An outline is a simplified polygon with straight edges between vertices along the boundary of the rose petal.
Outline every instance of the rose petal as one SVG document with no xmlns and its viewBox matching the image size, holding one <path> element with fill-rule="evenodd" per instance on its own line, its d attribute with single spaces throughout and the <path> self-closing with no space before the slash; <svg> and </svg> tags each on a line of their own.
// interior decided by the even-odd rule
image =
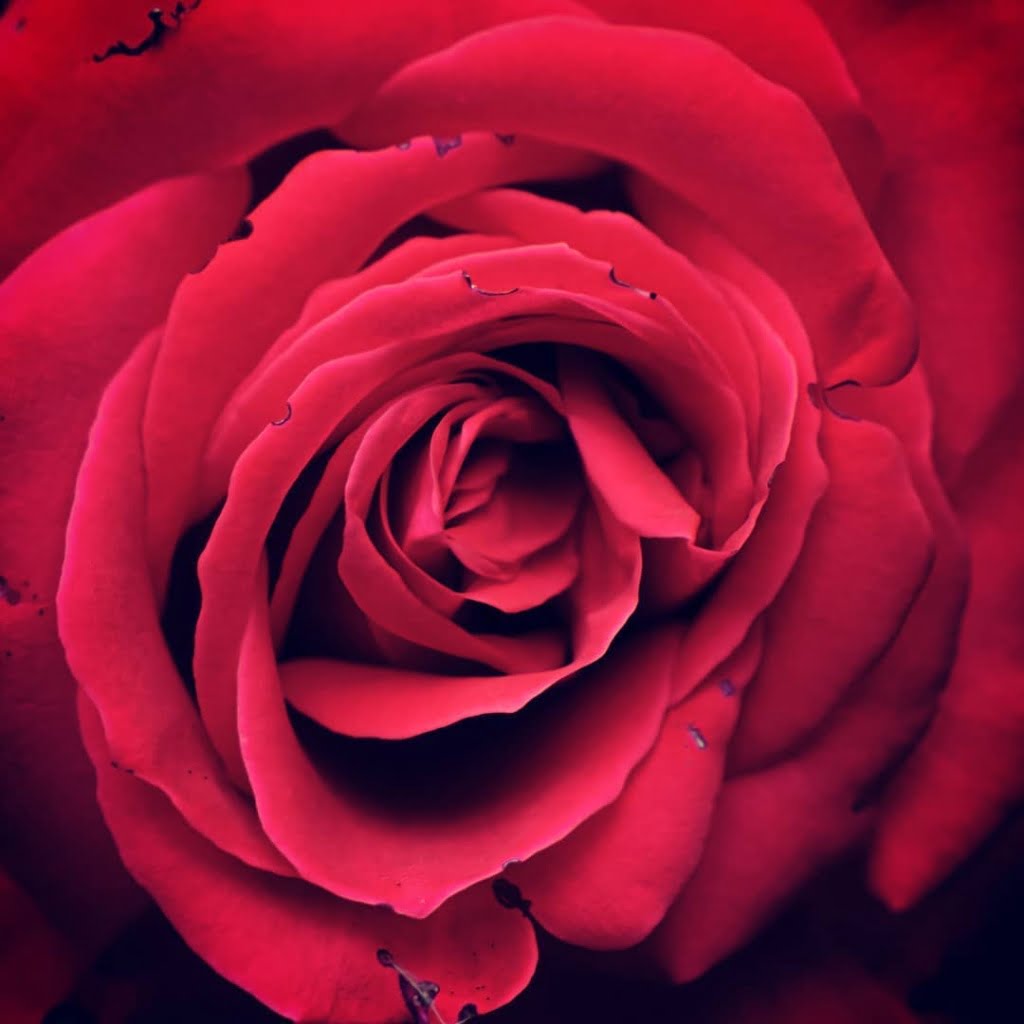
<svg viewBox="0 0 1024 1024">
<path fill-rule="evenodd" d="M 617 797 L 631 770 L 655 742 L 664 712 L 672 660 L 678 639 L 674 630 L 628 642 L 593 666 L 568 690 L 560 689 L 545 706 L 521 713 L 514 728 L 529 729 L 530 749 L 517 742 L 503 749 L 498 772 L 489 778 L 485 797 L 450 803 L 451 794 L 433 793 L 419 816 L 367 804 L 360 791 L 363 780 L 341 776 L 328 783 L 297 741 L 287 716 L 267 626 L 266 600 L 257 586 L 239 665 L 239 730 L 243 738 L 242 751 L 262 823 L 267 832 L 307 878 L 338 895 L 368 903 L 386 902 L 404 916 L 425 917 L 461 890 L 498 873 L 509 858 L 523 859 L 555 842 Z"/>
<path fill-rule="evenodd" d="M 760 647 L 760 632 L 756 629 L 747 640 L 695 693 L 668 712 L 655 747 L 634 771 L 619 799 L 584 823 L 563 841 L 507 872 L 531 903 L 531 911 L 542 926 L 563 940 L 590 949 L 621 949 L 641 941 L 660 921 L 701 854 L 722 777 L 728 743 L 740 707 L 738 697 L 756 666 Z"/>
<path fill-rule="evenodd" d="M 119 39 L 136 43 L 152 28 L 140 6 L 119 1 L 111 14 L 98 13 L 94 4 L 36 0 L 26 32 L 1 37 L 5 50 L 17 52 L 28 40 L 38 54 L 19 68 L 29 76 L 16 91 L 31 104 L 15 146 L 3 162 L 0 221 L 8 225 L 0 258 L 1 275 L 32 249 L 69 223 L 160 179 L 243 162 L 280 139 L 339 121 L 378 83 L 405 62 L 479 28 L 541 13 L 588 14 L 570 0 L 497 0 L 442 17 L 410 0 L 343 11 L 328 0 L 307 4 L 303 19 L 294 19 L 274 0 L 222 0 L 191 12 L 152 52 L 139 59 L 114 58 L 97 65 L 92 58 Z"/>
<path fill-rule="evenodd" d="M 679 319 L 670 308 L 615 286 L 599 266 L 562 246 L 515 250 L 515 269 L 521 280 L 533 278 L 542 285 L 520 288 L 500 297 L 497 314 L 491 297 L 467 287 L 463 271 L 413 278 L 400 286 L 380 287 L 339 312 L 305 337 L 306 348 L 319 354 L 319 364 L 291 397 L 292 414 L 286 424 L 266 427 L 236 462 L 226 505 L 219 515 L 198 568 L 204 601 L 197 626 L 194 665 L 198 698 L 207 729 L 238 782 L 242 782 L 230 684 L 244 624 L 247 574 L 252 573 L 276 511 L 301 470 L 332 436 L 342 436 L 357 425 L 361 406 L 373 396 L 371 408 L 395 393 L 437 377 L 439 367 L 428 361 L 450 353 L 481 345 L 478 326 L 502 319 L 487 335 L 487 348 L 537 339 L 535 316 L 545 321 L 544 338 L 580 343 L 578 320 L 587 320 L 587 346 L 609 353 L 650 376 L 679 360 L 687 370 L 688 357 L 678 351 Z M 361 336 L 364 350 L 333 361 L 328 358 L 333 337 Z M 480 255 L 471 266 L 472 273 L 498 266 L 508 271 L 506 253 Z M 617 609 L 611 617 L 616 629 L 622 620 Z M 606 646 L 614 632 L 598 641 Z"/>
<path fill-rule="evenodd" d="M 895 159 L 892 196 L 878 229 L 912 294 L 921 328 L 923 366 L 936 411 L 934 459 L 968 535 L 972 564 L 971 588 L 955 664 L 935 721 L 896 785 L 885 813 L 872 869 L 874 886 L 892 906 L 905 907 L 933 885 L 975 847 L 1024 793 L 1021 692 L 1020 591 L 1021 554 L 1015 513 L 1020 501 L 1020 397 L 1024 375 L 1019 335 L 1024 319 L 1024 297 L 1019 284 L 1024 255 L 1020 242 L 1024 156 L 1019 127 L 1022 90 L 1018 68 L 1024 24 L 1017 4 L 974 4 L 950 18 L 948 11 L 926 5 L 904 10 L 823 3 L 822 13 L 847 53 L 850 67 Z"/>
<path fill-rule="evenodd" d="M 1024 700 L 1021 696 L 1024 660 L 1020 626 L 1023 609 L 1020 581 L 1024 555 L 1017 522 L 1024 489 L 1021 467 L 1024 420 L 1017 402 L 994 427 L 990 445 L 983 445 L 964 470 L 964 483 L 956 496 L 956 512 L 967 533 L 971 560 L 970 591 L 951 674 L 934 722 L 902 773 L 886 809 L 872 867 L 873 885 L 893 907 L 902 908 L 912 903 L 946 874 L 986 837 L 1024 796 Z"/>
<path fill-rule="evenodd" d="M 580 530 L 580 570 L 568 597 L 574 657 L 563 666 L 547 672 L 476 677 L 411 671 L 393 667 L 334 660 L 304 659 L 284 663 L 281 667 L 284 689 L 290 701 L 329 729 L 352 736 L 403 739 L 479 715 L 515 712 L 559 681 L 601 658 L 635 608 L 641 568 L 638 538 L 597 507 L 585 509 Z M 400 715 L 393 714 L 395 706 L 403 709 Z"/>
<path fill-rule="evenodd" d="M 680 4 L 670 0 L 588 0 L 587 6 L 611 22 L 663 27 L 696 34 L 720 43 L 763 76 L 793 91 L 803 100 L 825 128 L 865 207 L 870 209 L 884 171 L 884 152 L 878 133 L 866 112 L 846 65 L 843 54 L 813 10 L 801 0 L 785 0 L 766 6 L 755 0 L 734 0 L 727 4 Z"/>
<path fill-rule="evenodd" d="M 272 596 L 271 614 L 276 644 L 282 640 L 312 554 L 321 536 L 342 502 L 354 446 L 343 455 L 340 451 L 331 457 L 302 516 L 292 532 Z M 382 528 L 384 555 L 419 599 L 451 617 L 462 604 L 462 596 L 439 583 L 399 549 L 397 541 L 385 524 Z M 554 409 L 561 410 L 561 399 L 554 387 L 511 365 L 487 357 L 468 355 L 450 363 L 452 374 L 490 371 L 519 380 L 543 396 Z M 431 439 L 431 459 L 441 460 L 442 454 L 434 449 L 438 441 L 446 448 L 452 413 L 442 417 Z M 443 505 L 443 485 L 438 481 L 437 505 Z M 437 538 L 437 549 L 442 550 L 441 537 Z M 487 404 L 481 400 L 481 409 Z"/>
<path fill-rule="evenodd" d="M 138 428 L 156 349 L 154 337 L 136 350 L 105 392 L 78 480 L 68 531 L 67 549 L 58 597 L 61 636 L 70 669 L 99 715 L 108 759 L 162 791 L 194 829 L 248 864 L 287 875 L 293 871 L 267 841 L 251 807 L 230 782 L 203 729 L 162 636 L 143 545 L 144 476 Z"/>
<path fill-rule="evenodd" d="M 749 937 L 817 866 L 832 857 L 872 825 L 872 805 L 891 772 L 928 719 L 935 692 L 946 673 L 962 601 L 965 576 L 962 550 L 941 491 L 926 484 L 927 463 L 915 458 L 913 465 L 920 498 L 933 524 L 936 552 L 929 576 L 890 646 L 819 727 L 812 740 L 797 755 L 765 770 L 731 780 L 724 786 L 702 862 L 651 941 L 651 951 L 676 979 L 693 978 Z M 873 392 L 882 407 L 891 403 L 899 411 L 878 418 L 899 421 L 908 410 L 926 411 L 916 375 L 894 388 Z M 900 431 L 907 441 L 928 431 L 926 421 Z"/>
<path fill-rule="evenodd" d="M 99 398 L 106 383 L 148 329 L 161 322 L 180 277 L 205 260 L 236 223 L 248 196 L 244 175 L 232 171 L 163 183 L 73 226 L 40 249 L 0 285 L 0 378 L 5 381 L 0 409 L 0 470 L 4 490 L 0 554 L 0 573 L 6 580 L 0 604 L 0 674 L 0 742 L 11 783 L 0 793 L 0 823 L 8 866 L 50 920 L 88 952 L 106 944 L 113 930 L 141 908 L 144 898 L 124 873 L 95 806 L 93 772 L 81 748 L 73 705 L 74 687 L 56 633 L 55 597 L 76 475 Z"/>
<path fill-rule="evenodd" d="M 580 570 L 579 544 L 576 536 L 571 531 L 559 540 L 522 561 L 511 576 L 497 580 L 475 575 L 462 589 L 467 598 L 490 605 L 507 613 L 516 613 L 540 606 L 570 588 L 577 578 Z"/>
<path fill-rule="evenodd" d="M 449 401 L 477 396 L 481 390 L 477 384 L 436 385 L 411 392 L 396 400 L 371 424 L 355 453 L 345 487 L 345 511 L 344 540 L 338 562 L 338 578 L 359 607 L 374 622 L 395 635 L 425 647 L 484 664 L 504 672 L 528 672 L 553 668 L 564 660 L 564 641 L 545 630 L 514 637 L 470 633 L 423 602 L 405 585 L 399 573 L 388 565 L 370 538 L 365 521 L 381 476 L 403 443 L 441 410 L 439 403 L 446 394 Z M 459 554 L 454 537 L 453 550 Z M 570 519 L 576 509 L 570 508 Z"/>
<path fill-rule="evenodd" d="M 699 515 L 656 463 L 615 409 L 596 375 L 597 367 L 582 355 L 570 352 L 559 352 L 559 382 L 566 404 L 567 419 L 590 482 L 618 519 L 627 527 L 644 537 L 682 537 L 694 541 L 699 525 Z"/>
<path fill-rule="evenodd" d="M 190 517 L 201 518 L 211 507 L 197 507 L 198 476 L 208 436 L 231 395 L 281 332 L 293 322 L 313 288 L 330 279 L 355 271 L 393 229 L 433 203 L 491 183 L 569 172 L 581 162 L 565 150 L 525 140 L 509 148 L 489 135 L 466 139 L 454 158 L 441 163 L 428 140 L 406 152 L 393 148 L 379 153 L 325 152 L 305 160 L 251 217 L 255 232 L 242 244 L 226 247 L 202 273 L 187 280 L 177 294 L 162 344 L 145 415 L 145 452 L 150 473 L 149 544 L 157 589 L 161 592 L 173 545 Z M 281 389 L 265 398 L 238 426 L 220 469 L 228 473 L 244 447 L 268 421 L 279 418 L 290 393 L 308 371 L 308 367 L 294 379 L 278 369 L 275 374 Z M 195 366 L 202 365 L 205 372 L 197 379 Z M 214 500 L 223 496 L 224 478 Z"/>
<path fill-rule="evenodd" d="M 87 702 L 82 702 L 83 731 L 99 773 L 101 806 L 118 839 L 120 852 L 130 870 L 155 899 L 183 937 L 217 971 L 290 1019 L 340 1024 L 375 1024 L 382 1020 L 400 1020 L 403 1010 L 396 976 L 378 963 L 377 949 L 389 950 L 398 964 L 441 987 L 438 1004 L 447 1014 L 468 1001 L 496 1007 L 508 1001 L 527 984 L 536 964 L 536 945 L 529 922 L 497 905 L 488 885 L 459 895 L 426 921 L 410 921 L 386 909 L 361 906 L 337 899 L 309 885 L 259 872 L 233 859 L 191 830 L 158 791 L 110 767 L 99 723 Z"/>
<path fill-rule="evenodd" d="M 867 384 L 887 383 L 905 374 L 915 355 L 915 341 L 908 300 L 865 220 L 824 133 L 799 98 L 761 78 L 718 45 L 695 36 L 665 31 L 549 18 L 487 30 L 401 69 L 342 128 L 350 138 L 383 143 L 424 126 L 440 134 L 496 125 L 590 149 L 639 168 L 698 204 L 785 287 L 805 319 L 822 376 L 829 384 L 851 379 Z M 610 103 L 605 71 L 618 68 L 615 93 Z"/>
<path fill-rule="evenodd" d="M 766 613 L 766 645 L 763 661 L 749 692 L 731 753 L 731 769 L 741 772 L 770 761 L 801 743 L 891 641 L 929 572 L 933 551 L 931 525 L 915 492 L 899 442 L 889 432 L 873 424 L 845 421 L 829 415 L 822 424 L 822 451 L 829 473 L 829 484 L 811 519 L 801 554 L 781 592 Z"/>
<path fill-rule="evenodd" d="M 643 178 L 633 178 L 629 184 L 644 217 L 666 240 L 687 251 L 695 262 L 739 287 L 784 342 L 794 361 L 797 379 L 795 412 L 786 459 L 774 470 L 770 496 L 758 515 L 757 526 L 739 552 L 730 571 L 702 609 L 681 652 L 677 697 L 688 691 L 734 648 L 757 615 L 771 603 L 799 555 L 809 517 L 825 488 L 828 478 L 816 443 L 821 422 L 818 412 L 804 396 L 814 372 L 807 337 L 790 302 L 775 282 L 678 197 Z"/>
<path fill-rule="evenodd" d="M 936 410 L 936 463 L 951 486 L 975 446 L 983 439 L 1002 405 L 1019 394 L 1024 367 L 1019 338 L 1024 316 L 1024 295 L 1019 286 L 1024 261 L 1019 226 L 1024 218 L 1024 197 L 1018 184 L 1024 175 L 1024 153 L 1019 130 L 1024 91 L 1018 68 L 1024 25 L 1018 4 L 973 4 L 955 14 L 930 4 L 901 9 L 879 4 L 820 2 L 821 14 L 842 47 L 850 70 L 892 156 L 887 200 L 876 219 L 877 232 L 912 297 L 921 336 L 921 354 Z"/>
</svg>

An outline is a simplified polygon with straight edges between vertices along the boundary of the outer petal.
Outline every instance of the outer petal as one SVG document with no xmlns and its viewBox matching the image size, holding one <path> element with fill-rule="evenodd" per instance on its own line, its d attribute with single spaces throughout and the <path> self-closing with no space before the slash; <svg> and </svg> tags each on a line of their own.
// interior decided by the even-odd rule
<svg viewBox="0 0 1024 1024">
<path fill-rule="evenodd" d="M 933 724 L 903 772 L 885 812 L 873 866 L 873 880 L 879 892 L 893 907 L 905 908 L 946 875 L 993 830 L 1024 797 L 1024 611 L 1024 549 L 1019 528 L 1019 514 L 1024 502 L 1024 419 L 1019 399 L 995 422 L 991 438 L 969 462 L 956 498 L 956 510 L 967 533 L 971 559 L 971 587 L 952 672 Z"/>
<path fill-rule="evenodd" d="M 869 831 L 879 794 L 911 744 L 917 739 L 932 709 L 935 693 L 947 673 L 962 603 L 965 574 L 962 549 L 945 497 L 929 475 L 927 405 L 917 373 L 889 391 L 865 389 L 876 405 L 862 409 L 897 432 L 908 447 L 917 490 L 931 522 L 937 548 L 930 574 L 892 643 L 801 749 L 772 767 L 730 780 L 723 789 L 702 863 L 650 943 L 655 956 L 676 979 L 693 978 L 745 940 L 820 864 Z"/>
<path fill-rule="evenodd" d="M 734 0 L 718 4 L 682 3 L 672 0 L 588 0 L 587 6 L 612 22 L 664 27 L 704 36 L 722 44 L 756 71 L 800 96 L 824 127 L 866 205 L 874 198 L 882 173 L 882 149 L 876 130 L 865 112 L 842 55 L 820 19 L 804 0 L 779 0 L 767 6 L 758 0 Z"/>
<path fill-rule="evenodd" d="M 1024 293 L 1019 286 L 1024 263 L 1024 150 L 1019 129 L 1024 90 L 1020 69 L 1024 22 L 1019 4 L 976 3 L 952 13 L 940 6 L 920 5 L 899 12 L 883 4 L 850 4 L 824 0 L 818 5 L 846 52 L 854 76 L 896 159 L 890 199 L 878 229 L 914 299 L 921 327 L 921 361 L 936 408 L 935 461 L 968 536 L 972 563 L 972 584 L 955 664 L 936 719 L 898 784 L 885 814 L 873 869 L 875 886 L 892 905 L 904 908 L 952 869 L 1024 795 L 1024 648 L 1022 644 L 1024 553 L 1016 523 L 1024 489 L 1021 448 L 1024 425 L 1019 409 L 1024 388 Z"/>
<path fill-rule="evenodd" d="M 542 13 L 587 14 L 570 0 L 494 0 L 469 6 L 445 3 L 428 7 L 411 0 L 342 8 L 329 0 L 306 3 L 301 18 L 273 0 L 219 0 L 189 13 L 156 48 L 136 59 L 116 58 L 97 64 L 91 57 L 119 39 L 136 42 L 150 31 L 144 6 L 123 2 L 97 19 L 95 3 L 36 0 L 24 33 L 0 33 L 0 59 L 29 45 L 35 52 L 22 65 L 17 97 L 0 95 L 0 109 L 10 103 L 31 111 L 1 167 L 0 222 L 6 225 L 0 256 L 0 276 L 45 239 L 68 224 L 159 179 L 239 163 L 282 138 L 339 121 L 378 83 L 404 63 L 481 27 Z M 13 85 L 3 75 L 0 89 Z"/>
<path fill-rule="evenodd" d="M 423 793 L 413 814 L 407 799 L 396 807 L 376 806 L 365 794 L 369 780 L 358 777 L 359 760 L 343 762 L 331 775 L 300 745 L 286 712 L 266 618 L 265 599 L 257 590 L 240 659 L 238 713 L 243 756 L 260 816 L 269 836 L 308 879 L 341 896 L 365 903 L 386 903 L 405 915 L 422 918 L 469 886 L 498 874 L 508 859 L 524 859 L 553 844 L 618 797 L 629 774 L 656 741 L 664 714 L 678 632 L 671 628 L 624 643 L 582 674 L 572 687 L 561 688 L 514 719 L 501 722 L 492 747 L 466 784 L 424 787 L 419 779 L 396 777 L 402 764 L 416 765 L 423 752 L 388 762 L 377 755 L 382 772 L 405 790 Z"/>
<path fill-rule="evenodd" d="M 527 984 L 536 963 L 536 947 L 530 923 L 498 906 L 488 885 L 463 894 L 426 921 L 411 921 L 384 909 L 353 905 L 298 881 L 273 877 L 239 863 L 192 831 L 157 790 L 110 767 L 100 725 L 88 701 L 82 697 L 80 711 L 86 740 L 99 772 L 101 805 L 129 869 L 154 897 L 188 943 L 219 972 L 292 1020 L 315 1024 L 404 1024 L 408 1019 L 394 974 L 380 966 L 376 953 L 383 947 L 418 978 L 439 984 L 438 1004 L 449 1019 L 468 1001 L 491 1009 L 508 1001 Z"/>
<path fill-rule="evenodd" d="M 915 491 L 899 441 L 888 431 L 874 424 L 849 422 L 830 415 L 823 424 L 822 449 L 829 471 L 829 485 L 812 518 L 798 563 L 766 615 L 766 651 L 747 699 L 731 755 L 731 768 L 741 771 L 777 758 L 803 741 L 891 641 L 928 574 L 933 554 L 931 526 Z"/>
<path fill-rule="evenodd" d="M 10 869 L 55 923 L 87 944 L 105 941 L 112 927 L 139 908 L 141 899 L 125 878 L 94 806 L 92 771 L 81 749 L 73 708 L 74 684 L 68 674 L 56 635 L 55 596 L 76 475 L 99 396 L 114 371 L 148 329 L 161 321 L 180 278 L 203 262 L 237 222 L 247 200 L 247 183 L 239 171 L 162 183 L 70 228 L 38 251 L 0 286 L 0 496 L 3 525 L 0 531 L 0 574 L 6 579 L 0 603 L 0 745 L 12 784 L 0 788 L 0 820 Z"/>
<path fill-rule="evenodd" d="M 696 204 L 783 284 L 805 319 L 822 378 L 829 384 L 851 379 L 872 384 L 890 382 L 905 373 L 914 357 L 915 340 L 907 298 L 872 233 L 821 128 L 794 94 L 766 82 L 718 45 L 691 35 L 562 19 L 541 19 L 482 32 L 398 72 L 344 127 L 353 138 L 381 143 L 426 126 L 442 134 L 472 127 L 519 131 L 594 150 L 642 170 Z M 605 85 L 609 67 L 619 69 L 614 94 Z"/>
<path fill-rule="evenodd" d="M 936 409 L 936 457 L 943 479 L 952 486 L 971 451 L 984 437 L 1003 403 L 1021 393 L 1024 353 L 1019 341 L 1024 318 L 1024 292 L 1018 287 L 1024 268 L 1024 188 L 1024 148 L 1020 134 L 1020 113 L 1024 100 L 1019 54 L 1024 43 L 1024 13 L 1018 4 L 996 0 L 963 5 L 954 12 L 939 5 L 920 4 L 905 8 L 881 2 L 853 3 L 842 0 L 816 0 L 816 6 L 840 43 L 852 74 L 892 156 L 886 201 L 875 220 L 878 233 L 912 298 L 921 336 L 921 358 Z"/>
<path fill-rule="evenodd" d="M 660 921 L 701 855 L 721 782 L 729 739 L 739 710 L 738 696 L 755 669 L 760 647 L 760 631 L 757 627 L 742 645 L 696 692 L 668 712 L 655 747 L 633 773 L 620 797 L 556 845 L 506 872 L 531 902 L 531 911 L 544 928 L 564 940 L 591 949 L 625 948 L 643 939 Z"/>
<path fill-rule="evenodd" d="M 250 804 L 234 789 L 209 741 L 161 634 L 158 610 L 145 560 L 143 515 L 145 484 L 138 426 L 155 353 L 154 337 L 136 350 L 106 391 L 90 439 L 90 446 L 80 472 L 68 530 L 67 552 L 58 595 L 61 637 L 71 670 L 97 711 L 105 737 L 102 748 L 115 765 L 161 789 L 195 828 L 249 864 L 290 875 L 291 868 L 267 841 Z"/>
</svg>

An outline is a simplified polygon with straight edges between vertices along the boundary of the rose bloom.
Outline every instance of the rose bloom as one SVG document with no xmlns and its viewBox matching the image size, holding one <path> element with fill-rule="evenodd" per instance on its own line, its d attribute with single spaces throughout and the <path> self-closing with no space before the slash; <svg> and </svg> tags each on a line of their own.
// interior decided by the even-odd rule
<svg viewBox="0 0 1024 1024">
<path fill-rule="evenodd" d="M 458 1021 L 501 1008 L 529 985 L 544 934 L 644 976 L 690 982 L 753 938 L 821 868 L 854 850 L 869 888 L 894 910 L 910 907 L 989 836 L 1024 788 L 1020 505 L 1024 502 L 1020 89 L 1022 21 L 1015 3 L 906 4 L 846 0 L 482 0 L 477 4 L 188 1 L 148 15 L 143 3 L 13 0 L 0 23 L 0 350 L 4 388 L 0 409 L 4 914 L 15 935 L 4 961 L 5 1020 L 38 1020 L 150 897 L 202 961 L 280 1015 L 306 1022 Z M 810 1020 L 836 1020 L 810 989 Z"/>
</svg>

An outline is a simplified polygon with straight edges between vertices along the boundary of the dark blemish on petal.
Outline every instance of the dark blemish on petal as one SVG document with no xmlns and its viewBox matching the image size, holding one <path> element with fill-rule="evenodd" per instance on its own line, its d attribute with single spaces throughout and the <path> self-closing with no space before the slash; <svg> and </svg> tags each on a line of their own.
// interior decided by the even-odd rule
<svg viewBox="0 0 1024 1024">
<path fill-rule="evenodd" d="M 393 968 L 395 965 L 393 956 L 391 952 L 383 947 L 377 950 L 376 956 L 380 965 L 386 968 Z"/>
<path fill-rule="evenodd" d="M 179 24 L 184 16 L 199 7 L 203 0 L 195 0 L 189 6 L 179 0 L 176 4 L 174 9 L 171 13 L 172 19 Z"/>
<path fill-rule="evenodd" d="M 152 25 L 150 32 L 140 43 L 132 45 L 120 40 L 112 45 L 102 54 L 94 54 L 92 58 L 93 62 L 100 63 L 119 55 L 129 57 L 135 57 L 140 56 L 157 45 L 168 29 L 167 25 L 162 21 L 163 13 L 160 8 L 153 8 L 146 14 Z"/>
<path fill-rule="evenodd" d="M 519 291 L 519 287 L 514 287 L 506 290 L 496 291 L 483 289 L 475 285 L 471 277 L 467 271 L 463 270 L 461 272 L 463 279 L 470 289 L 481 295 L 491 297 L 498 297 L 510 295 Z"/>
<path fill-rule="evenodd" d="M 279 426 L 288 422 L 292 415 L 292 407 L 290 402 L 285 402 L 286 408 L 285 414 L 281 418 L 269 421 L 271 426 Z"/>
<path fill-rule="evenodd" d="M 20 603 L 21 599 L 21 595 L 20 591 L 13 587 L 5 577 L 0 576 L 0 599 L 4 600 L 10 605 L 14 606 Z"/>
<path fill-rule="evenodd" d="M 498 877 L 492 883 L 492 888 L 496 899 L 505 908 L 519 910 L 526 917 L 531 917 L 530 911 L 531 901 L 525 899 L 519 888 L 506 879 Z"/>
<path fill-rule="evenodd" d="M 226 242 L 232 242 L 244 240 L 248 238 L 253 234 L 254 228 L 252 221 L 248 218 L 244 218 L 239 224 L 231 235 L 227 238 Z"/>
<path fill-rule="evenodd" d="M 404 1002 L 411 1015 L 412 1024 L 428 1024 L 430 1016 L 430 1008 L 433 1000 L 427 1000 L 424 993 L 403 973 L 399 972 L 398 978 L 400 991 Z"/>
<path fill-rule="evenodd" d="M 719 687 L 722 694 L 727 697 L 735 696 L 736 690 L 735 686 L 731 680 L 727 678 L 720 680 Z"/>
<path fill-rule="evenodd" d="M 456 1024 L 461 1024 L 478 1016 L 479 1012 L 475 1004 L 469 1003 L 462 1007 L 459 1011 Z"/>
<path fill-rule="evenodd" d="M 27 24 L 27 18 L 24 16 L 18 18 L 14 25 L 14 29 L 17 33 L 23 31 Z"/>
<path fill-rule="evenodd" d="M 647 295 L 650 300 L 657 300 L 657 293 L 652 291 L 646 292 L 644 290 L 618 278 L 614 267 L 610 267 L 608 275 L 613 284 L 625 288 Z"/>
<path fill-rule="evenodd" d="M 462 146 L 462 135 L 455 135 L 448 137 L 433 137 L 434 146 L 438 157 L 443 157 L 449 152 Z"/>
<path fill-rule="evenodd" d="M 37 616 L 41 616 L 45 615 L 46 608 L 39 608 L 37 612 Z"/>
<path fill-rule="evenodd" d="M 148 35 L 137 44 L 129 44 L 121 40 L 112 45 L 102 54 L 94 54 L 92 60 L 96 63 L 101 63 L 115 56 L 138 57 L 157 46 L 170 28 L 163 20 L 163 12 L 161 8 L 155 7 L 146 13 L 152 27 Z M 170 14 L 175 26 L 179 26 L 184 16 L 200 6 L 201 0 L 195 0 L 190 6 L 178 1 Z"/>
<path fill-rule="evenodd" d="M 708 743 L 705 737 L 699 728 L 693 724 L 688 724 L 687 730 L 697 748 L 702 751 L 708 749 Z"/>
<path fill-rule="evenodd" d="M 509 146 L 515 143 L 516 139 L 515 134 L 494 133 L 497 140 L 504 145 Z"/>
<path fill-rule="evenodd" d="M 4 656 L 7 657 L 12 657 L 14 653 L 10 650 L 5 650 L 4 652 Z"/>
</svg>

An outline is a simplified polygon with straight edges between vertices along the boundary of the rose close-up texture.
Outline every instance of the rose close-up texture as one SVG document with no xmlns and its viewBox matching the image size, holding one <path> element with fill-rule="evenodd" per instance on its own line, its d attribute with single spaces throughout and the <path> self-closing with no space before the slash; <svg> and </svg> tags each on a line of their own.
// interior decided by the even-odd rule
<svg viewBox="0 0 1024 1024">
<path fill-rule="evenodd" d="M 144 4 L 12 0 L 0 17 L 0 830 L 0 1013 L 6 1021 L 144 1022 L 145 991 L 197 973 L 267 1019 L 361 1024 L 568 1019 L 603 1021 L 595 978 L 633 993 L 672 992 L 663 1019 L 757 1021 L 969 1020 L 918 1014 L 907 994 L 965 928 L 984 885 L 1002 863 L 991 844 L 1024 795 L 1024 500 L 1023 19 L 1015 2 L 486 0 L 474 4 L 189 1 L 150 12 Z M 110 948 L 158 917 L 171 953 L 152 953 L 147 982 L 109 980 Z M 803 915 L 833 938 L 839 919 L 862 922 L 839 956 L 807 937 Z M 883 971 L 870 928 L 901 936 Z M 784 958 L 757 939 L 773 927 L 795 944 Z"/>
</svg>

